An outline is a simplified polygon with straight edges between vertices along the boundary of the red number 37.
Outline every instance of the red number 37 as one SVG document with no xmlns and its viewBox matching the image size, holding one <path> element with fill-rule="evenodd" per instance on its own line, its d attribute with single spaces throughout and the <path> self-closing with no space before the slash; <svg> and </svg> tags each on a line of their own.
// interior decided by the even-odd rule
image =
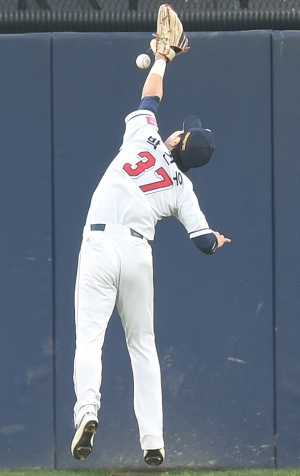
<svg viewBox="0 0 300 476">
<path fill-rule="evenodd" d="M 154 156 L 150 152 L 146 151 L 138 154 L 141 159 L 134 166 L 129 163 L 125 163 L 123 167 L 124 171 L 131 177 L 135 177 L 136 178 L 153 168 L 155 164 L 156 160 Z M 173 184 L 172 180 L 166 171 L 163 167 L 159 167 L 155 172 L 156 176 L 158 177 L 158 181 L 153 182 L 142 185 L 140 187 L 143 192 L 151 192 L 159 190 L 165 188 L 170 188 Z"/>
</svg>

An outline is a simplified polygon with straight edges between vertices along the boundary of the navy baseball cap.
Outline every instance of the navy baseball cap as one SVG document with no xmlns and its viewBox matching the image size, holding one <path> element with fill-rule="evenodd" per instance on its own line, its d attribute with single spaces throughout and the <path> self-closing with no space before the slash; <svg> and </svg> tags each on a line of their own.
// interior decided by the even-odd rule
<svg viewBox="0 0 300 476">
<path fill-rule="evenodd" d="M 175 151 L 174 158 L 179 168 L 184 172 L 188 171 L 191 168 L 195 168 L 200 167 L 208 163 L 210 160 L 215 148 L 214 138 L 212 132 L 208 129 L 202 128 L 200 119 L 195 116 L 189 116 L 184 120 L 183 127 L 184 132 L 181 136 L 181 140 Z"/>
</svg>

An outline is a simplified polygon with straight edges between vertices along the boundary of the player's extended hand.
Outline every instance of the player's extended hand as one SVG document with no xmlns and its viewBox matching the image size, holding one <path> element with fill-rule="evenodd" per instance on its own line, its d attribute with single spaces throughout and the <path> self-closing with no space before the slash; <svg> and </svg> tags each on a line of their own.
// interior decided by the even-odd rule
<svg viewBox="0 0 300 476">
<path fill-rule="evenodd" d="M 218 248 L 220 248 L 226 243 L 230 243 L 231 241 L 231 239 L 227 238 L 223 235 L 216 231 L 213 232 L 217 238 L 218 242 Z"/>
<path fill-rule="evenodd" d="M 157 16 L 157 30 L 154 38 L 150 43 L 150 47 L 154 54 L 158 52 L 164 56 L 167 61 L 172 61 L 174 57 L 189 50 L 188 44 L 188 40 L 184 32 L 182 24 L 177 14 L 169 4 L 162 4 L 159 8 Z"/>
</svg>

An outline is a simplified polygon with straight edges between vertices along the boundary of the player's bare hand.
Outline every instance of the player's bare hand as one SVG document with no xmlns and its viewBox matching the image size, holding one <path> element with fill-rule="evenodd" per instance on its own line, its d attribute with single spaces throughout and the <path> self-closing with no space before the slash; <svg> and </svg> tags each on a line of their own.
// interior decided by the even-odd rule
<svg viewBox="0 0 300 476">
<path fill-rule="evenodd" d="M 213 232 L 217 238 L 218 242 L 218 248 L 220 248 L 226 243 L 230 243 L 231 241 L 231 239 L 227 238 L 223 235 L 216 231 Z"/>
</svg>

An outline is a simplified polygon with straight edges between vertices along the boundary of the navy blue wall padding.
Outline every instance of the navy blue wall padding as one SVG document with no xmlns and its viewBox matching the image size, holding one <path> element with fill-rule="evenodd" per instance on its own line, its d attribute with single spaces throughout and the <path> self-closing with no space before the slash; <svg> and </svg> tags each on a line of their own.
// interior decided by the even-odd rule
<svg viewBox="0 0 300 476">
<path fill-rule="evenodd" d="M 163 137 L 180 128 L 186 115 L 199 113 L 204 126 L 213 128 L 217 146 L 213 159 L 207 167 L 190 174 L 211 226 L 232 237 L 232 244 L 213 257 L 206 257 L 195 249 L 184 230 L 175 219 L 159 224 L 154 249 L 157 341 L 162 367 L 165 408 L 165 432 L 168 466 L 182 465 L 182 451 L 185 463 L 194 466 L 273 465 L 274 450 L 273 445 L 272 258 L 271 203 L 270 78 L 270 33 L 241 33 L 238 43 L 234 34 L 190 34 L 191 51 L 168 66 L 165 82 L 165 96 L 159 110 L 158 119 Z M 134 60 L 138 53 L 147 49 L 148 35 L 116 34 L 54 34 L 53 39 L 54 136 L 56 287 L 57 383 L 56 392 L 60 417 L 57 421 L 57 466 L 88 467 L 101 466 L 143 466 L 132 402 L 132 378 L 122 330 L 116 314 L 111 321 L 104 350 L 103 407 L 100 413 L 100 426 L 92 455 L 83 463 L 75 462 L 69 452 L 69 444 L 73 435 L 72 406 L 74 399 L 71 377 L 74 341 L 73 308 L 73 287 L 82 229 L 92 192 L 102 174 L 121 144 L 126 114 L 138 107 L 142 86 L 147 73 L 137 69 Z"/>
<path fill-rule="evenodd" d="M 189 33 L 191 50 L 168 65 L 165 77 L 165 94 L 157 116 L 162 138 L 180 129 L 186 116 L 196 114 L 215 135 L 216 150 L 209 164 L 201 169 L 188 172 L 210 226 L 231 238 L 233 243 L 209 257 L 197 250 L 180 223 L 173 218 L 159 222 L 153 247 L 155 288 L 155 324 L 157 344 L 162 370 L 166 456 L 165 467 L 298 467 L 299 425 L 299 292 L 299 241 L 297 208 L 299 201 L 298 113 L 300 72 L 297 61 L 300 39 L 300 32 L 247 31 L 241 32 Z M 1 67 L 0 72 L 1 232 L 1 319 L 0 346 L 1 350 L 0 437 L 2 445 L 1 467 L 110 468 L 147 469 L 142 457 L 133 406 L 132 374 L 119 316 L 114 313 L 108 328 L 103 354 L 103 379 L 99 429 L 91 456 L 84 463 L 74 460 L 69 449 L 74 432 L 73 421 L 74 392 L 72 378 L 75 341 L 73 296 L 82 231 L 92 194 L 101 176 L 121 145 L 125 116 L 139 106 L 142 87 L 148 71 L 139 70 L 135 64 L 136 55 L 147 51 L 151 33 L 56 33 L 0 36 Z"/>
<path fill-rule="evenodd" d="M 1 67 L 0 72 L 0 108 L 1 112 L 0 141 L 1 172 L 0 177 L 1 211 L 1 229 L 0 233 L 1 253 L 0 280 L 1 295 L 0 304 L 0 344 L 1 352 L 0 393 L 1 397 L 0 413 L 1 467 L 21 467 L 54 466 L 53 369 L 53 320 L 52 297 L 52 224 L 51 209 L 52 205 L 51 176 L 51 37 L 46 34 L 16 36 L 0 36 Z"/>
<path fill-rule="evenodd" d="M 300 417 L 300 347 L 299 343 L 300 327 L 300 294 L 299 290 L 300 274 L 300 260 L 299 247 L 300 225 L 299 217 L 300 189 L 299 134 L 300 127 L 299 98 L 300 67 L 297 55 L 297 50 L 299 43 L 299 32 L 275 32 L 273 42 L 273 76 L 274 104 L 273 108 L 274 128 L 274 199 L 275 203 L 274 228 L 275 257 L 274 261 L 275 269 L 276 348 L 277 417 L 276 426 L 278 449 L 278 462 L 281 467 L 299 467 Z"/>
</svg>

